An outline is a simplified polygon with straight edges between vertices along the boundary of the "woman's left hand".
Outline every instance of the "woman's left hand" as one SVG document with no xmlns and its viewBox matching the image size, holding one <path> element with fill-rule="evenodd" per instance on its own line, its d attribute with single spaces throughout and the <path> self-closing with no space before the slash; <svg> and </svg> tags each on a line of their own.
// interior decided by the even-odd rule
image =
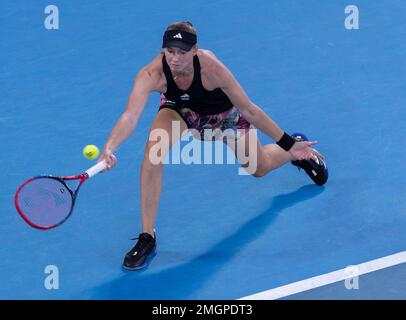
<svg viewBox="0 0 406 320">
<path fill-rule="evenodd" d="M 293 159 L 293 161 L 298 160 L 307 160 L 317 157 L 324 161 L 324 157 L 310 146 L 317 144 L 317 141 L 302 141 L 300 142 L 296 142 L 288 152 L 292 155 Z"/>
</svg>

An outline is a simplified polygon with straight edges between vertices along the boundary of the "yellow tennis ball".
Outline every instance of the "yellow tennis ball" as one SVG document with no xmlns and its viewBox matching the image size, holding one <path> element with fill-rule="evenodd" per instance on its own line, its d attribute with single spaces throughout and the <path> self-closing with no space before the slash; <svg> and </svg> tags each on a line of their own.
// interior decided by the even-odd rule
<svg viewBox="0 0 406 320">
<path fill-rule="evenodd" d="M 83 153 L 84 157 L 90 160 L 96 159 L 97 158 L 99 154 L 99 150 L 97 146 L 93 145 L 88 145 L 83 148 Z"/>
</svg>

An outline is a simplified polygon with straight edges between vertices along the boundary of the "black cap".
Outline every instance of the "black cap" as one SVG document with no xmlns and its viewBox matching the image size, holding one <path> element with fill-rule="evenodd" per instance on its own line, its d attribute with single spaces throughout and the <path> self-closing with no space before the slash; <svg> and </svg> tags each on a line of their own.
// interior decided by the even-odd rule
<svg viewBox="0 0 406 320">
<path fill-rule="evenodd" d="M 191 33 L 185 31 L 179 30 L 169 30 L 164 33 L 163 39 L 163 43 L 162 48 L 172 47 L 176 47 L 186 51 L 189 51 L 197 42 L 197 36 Z"/>
</svg>

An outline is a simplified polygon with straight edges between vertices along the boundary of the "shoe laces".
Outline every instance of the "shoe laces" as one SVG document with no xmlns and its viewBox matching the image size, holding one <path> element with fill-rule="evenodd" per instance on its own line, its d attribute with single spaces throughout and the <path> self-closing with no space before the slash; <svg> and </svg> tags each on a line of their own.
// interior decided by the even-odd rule
<svg viewBox="0 0 406 320">
<path fill-rule="evenodd" d="M 138 240 L 138 241 L 134 247 L 132 248 L 130 252 L 133 253 L 137 251 L 139 251 L 145 247 L 150 241 L 148 238 L 149 237 L 143 236 L 141 233 L 141 235 L 135 238 L 131 238 L 130 240 Z"/>
</svg>

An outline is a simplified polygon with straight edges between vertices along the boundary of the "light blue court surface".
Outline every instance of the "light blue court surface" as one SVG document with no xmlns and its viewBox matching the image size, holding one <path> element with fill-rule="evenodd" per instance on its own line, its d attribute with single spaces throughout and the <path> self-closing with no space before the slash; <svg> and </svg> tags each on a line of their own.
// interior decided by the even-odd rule
<svg viewBox="0 0 406 320">
<path fill-rule="evenodd" d="M 376 299 L 385 300 L 389 299 L 396 300 L 405 298 L 405 292 L 404 285 L 406 282 L 406 268 L 404 262 L 402 265 L 398 265 L 380 270 L 363 276 L 358 279 L 358 286 L 348 289 L 345 284 L 345 282 L 339 282 L 321 287 L 314 290 L 310 290 L 299 294 L 289 296 L 283 299 L 295 300 L 328 299 L 334 297 L 334 299 L 354 300 L 356 299 L 369 300 Z"/>
<path fill-rule="evenodd" d="M 406 114 L 406 3 L 402 0 L 372 1 L 362 0 L 352 1 L 360 10 L 359 30 L 346 30 L 344 26 L 346 1 L 337 0 L 174 1 L 56 1 L 59 11 L 59 30 L 46 30 L 44 26 L 46 1 L 1 1 L 0 6 L 0 142 L 1 185 L 0 200 L 0 299 L 236 299 L 406 250 L 405 124 Z M 95 164 L 83 158 L 81 151 L 86 144 L 95 144 L 102 148 L 125 105 L 137 71 L 159 53 L 164 27 L 177 20 L 191 20 L 198 30 L 200 47 L 212 50 L 231 70 L 253 100 L 287 132 L 302 131 L 319 142 L 317 149 L 325 155 L 331 176 L 325 187 L 315 186 L 306 175 L 289 164 L 263 178 L 238 175 L 238 165 L 166 165 L 157 225 L 158 253 L 147 270 L 140 272 L 125 272 L 121 267 L 123 256 L 134 244 L 133 238 L 140 232 L 140 198 L 139 175 L 147 133 L 157 111 L 160 96 L 151 96 L 135 133 L 117 152 L 118 166 L 109 173 L 97 175 L 82 187 L 74 214 L 62 227 L 46 232 L 30 229 L 18 215 L 13 204 L 14 192 L 23 181 L 37 174 L 72 175 Z M 343 292 L 330 286 L 290 298 L 331 299 L 356 299 L 363 297 L 374 299 L 406 299 L 404 264 L 365 275 L 359 289 Z M 45 290 L 45 267 L 55 264 L 59 271 L 59 290 Z M 260 133 L 262 144 L 274 142 Z"/>
</svg>

